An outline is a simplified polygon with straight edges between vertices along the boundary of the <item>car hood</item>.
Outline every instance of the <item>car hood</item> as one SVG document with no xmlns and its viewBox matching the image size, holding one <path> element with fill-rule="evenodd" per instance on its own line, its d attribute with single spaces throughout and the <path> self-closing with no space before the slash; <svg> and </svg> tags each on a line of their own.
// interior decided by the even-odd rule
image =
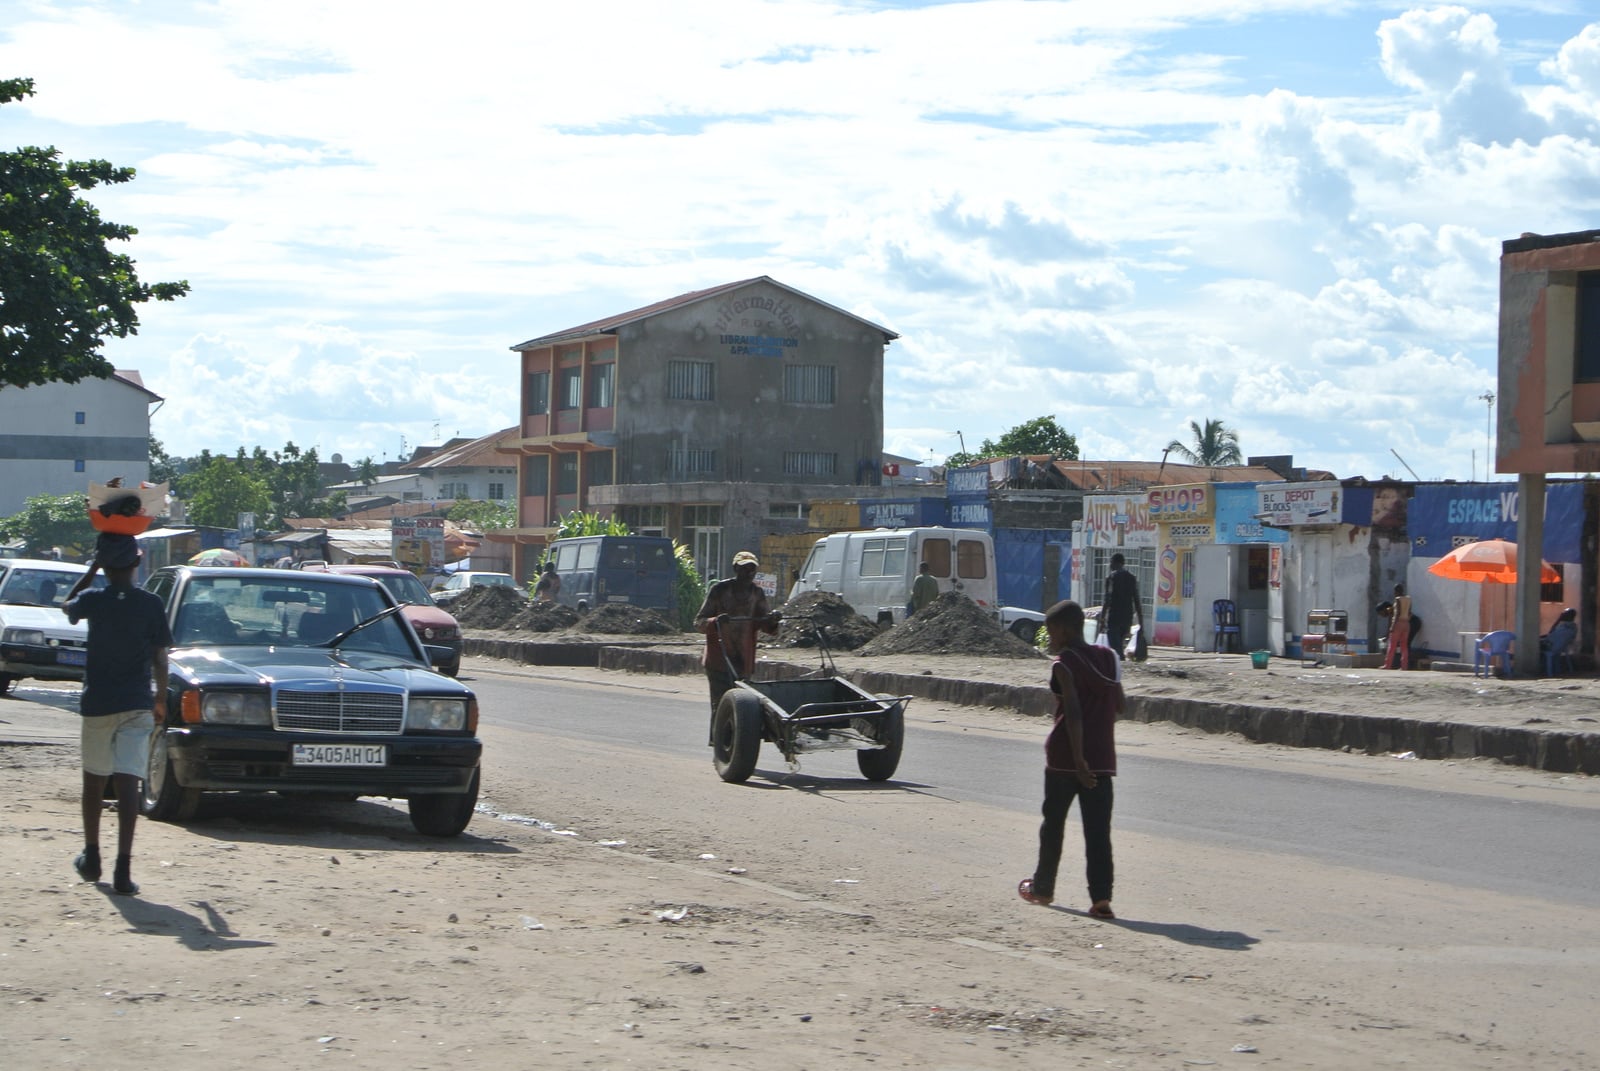
<svg viewBox="0 0 1600 1071">
<path fill-rule="evenodd" d="M 454 627 L 458 624 L 452 615 L 437 607 L 413 604 L 406 604 L 400 613 L 419 631 L 424 627 L 436 629 Z"/>
<path fill-rule="evenodd" d="M 194 647 L 174 649 L 169 656 L 173 672 L 197 685 L 246 687 L 336 682 L 346 686 L 399 687 L 426 694 L 470 696 L 470 690 L 456 681 L 415 664 L 384 654 L 354 651 L 336 652 L 329 648 L 269 647 Z"/>
<path fill-rule="evenodd" d="M 0 620 L 8 627 L 15 627 L 39 629 L 55 635 L 87 636 L 87 623 L 71 624 L 64 613 L 58 608 L 10 604 L 0 605 Z"/>
</svg>

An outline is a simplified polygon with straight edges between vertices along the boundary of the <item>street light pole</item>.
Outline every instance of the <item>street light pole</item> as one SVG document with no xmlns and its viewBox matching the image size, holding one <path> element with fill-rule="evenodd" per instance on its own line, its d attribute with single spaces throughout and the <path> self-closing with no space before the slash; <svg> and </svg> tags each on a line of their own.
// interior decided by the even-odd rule
<svg viewBox="0 0 1600 1071">
<path fill-rule="evenodd" d="M 1493 391 L 1485 391 L 1478 399 L 1486 402 L 1486 441 L 1485 464 L 1485 479 L 1487 480 L 1491 473 L 1492 459 L 1492 446 L 1491 427 L 1494 403 L 1496 396 Z"/>
</svg>

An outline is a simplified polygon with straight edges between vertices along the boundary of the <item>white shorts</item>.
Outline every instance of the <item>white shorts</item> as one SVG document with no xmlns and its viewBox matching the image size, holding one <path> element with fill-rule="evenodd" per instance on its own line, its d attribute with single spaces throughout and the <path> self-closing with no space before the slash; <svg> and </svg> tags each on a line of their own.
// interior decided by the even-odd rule
<svg viewBox="0 0 1600 1071">
<path fill-rule="evenodd" d="M 154 728 L 153 712 L 149 709 L 136 709 L 108 715 L 82 717 L 81 742 L 83 771 L 98 776 L 108 776 L 114 773 L 144 777 L 148 766 L 150 738 Z"/>
</svg>

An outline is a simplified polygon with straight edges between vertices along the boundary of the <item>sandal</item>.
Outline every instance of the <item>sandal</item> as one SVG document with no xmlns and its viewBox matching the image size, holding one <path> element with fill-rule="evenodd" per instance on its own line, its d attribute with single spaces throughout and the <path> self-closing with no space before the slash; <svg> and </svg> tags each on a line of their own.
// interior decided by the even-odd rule
<svg viewBox="0 0 1600 1071">
<path fill-rule="evenodd" d="M 1089 909 L 1088 914 L 1095 919 L 1114 920 L 1116 917 L 1111 907 L 1109 900 L 1101 900 L 1095 902 Z"/>
<path fill-rule="evenodd" d="M 1053 903 L 1052 898 L 1038 895 L 1033 892 L 1033 878 L 1026 878 L 1018 883 L 1017 891 L 1020 898 L 1029 903 L 1042 906 L 1047 906 Z"/>
</svg>

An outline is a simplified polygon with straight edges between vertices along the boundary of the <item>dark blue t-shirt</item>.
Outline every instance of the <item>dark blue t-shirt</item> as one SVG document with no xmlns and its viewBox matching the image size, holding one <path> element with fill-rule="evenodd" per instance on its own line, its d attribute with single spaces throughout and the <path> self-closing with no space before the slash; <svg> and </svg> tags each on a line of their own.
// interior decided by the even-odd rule
<svg viewBox="0 0 1600 1071">
<path fill-rule="evenodd" d="M 82 716 L 100 716 L 138 709 L 149 709 L 152 702 L 152 656 L 157 649 L 171 647 L 172 641 L 162 600 L 143 589 L 114 587 L 85 591 L 63 607 L 70 621 L 88 620 L 87 653 L 84 688 L 79 702 Z"/>
</svg>

